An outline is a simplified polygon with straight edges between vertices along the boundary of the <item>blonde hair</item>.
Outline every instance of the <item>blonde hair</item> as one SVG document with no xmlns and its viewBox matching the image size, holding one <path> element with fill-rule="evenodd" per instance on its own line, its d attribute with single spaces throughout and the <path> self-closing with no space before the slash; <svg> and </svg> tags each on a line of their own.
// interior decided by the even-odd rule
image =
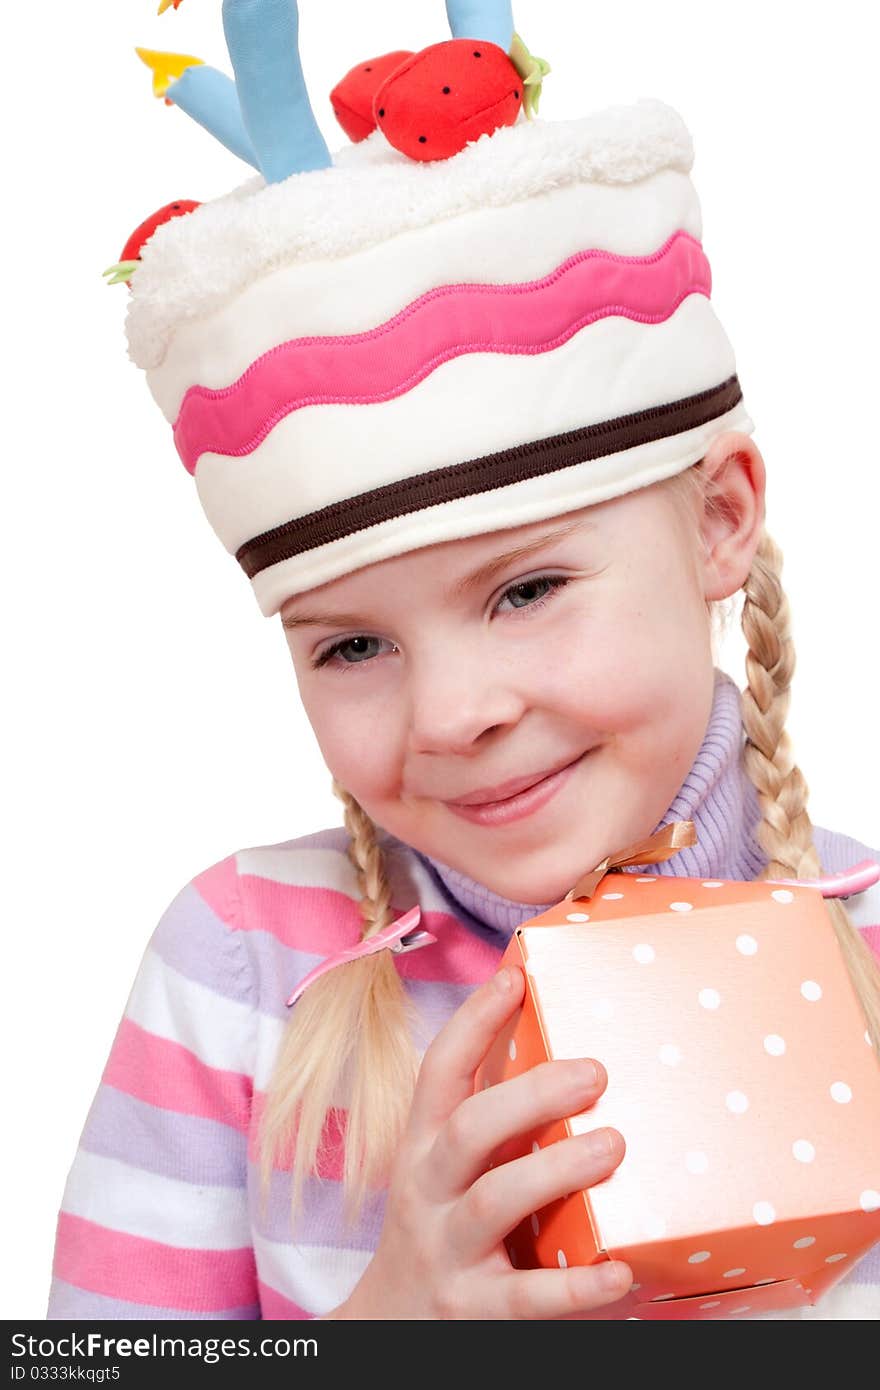
<svg viewBox="0 0 880 1390">
<path fill-rule="evenodd" d="M 281 1043 L 268 1089 L 259 1131 L 260 1167 L 264 1211 L 273 1168 L 292 1159 L 291 1222 L 296 1223 L 304 1180 L 327 1155 L 327 1138 L 337 1106 L 347 1109 L 343 1178 L 346 1220 L 356 1220 L 368 1191 L 384 1185 L 409 1112 L 421 1055 L 412 1037 L 417 1019 L 390 951 L 383 951 L 337 968 L 312 985 L 297 1002 Z M 756 833 L 768 861 L 759 878 L 812 878 L 823 872 L 806 808 L 808 787 L 794 759 L 785 726 L 795 661 L 787 599 L 781 586 L 782 552 L 764 529 L 743 589 L 742 627 L 748 646 L 746 661 L 747 686 L 740 699 L 746 738 L 742 764 L 756 790 L 762 814 Z M 333 791 L 343 801 L 348 854 L 358 874 L 364 940 L 393 918 L 388 873 L 379 831 L 353 796 L 334 780 Z M 825 900 L 846 965 L 863 1008 L 874 1047 L 880 1056 L 880 967 L 839 899 Z M 674 503 L 720 511 L 699 463 L 657 486 L 668 491 Z M 725 614 L 722 602 L 706 603 L 710 622 Z"/>
</svg>

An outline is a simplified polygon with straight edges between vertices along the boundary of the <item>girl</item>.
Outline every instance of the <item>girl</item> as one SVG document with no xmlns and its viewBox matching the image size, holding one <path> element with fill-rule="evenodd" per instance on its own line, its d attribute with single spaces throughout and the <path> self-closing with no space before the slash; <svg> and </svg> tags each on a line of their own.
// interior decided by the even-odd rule
<svg viewBox="0 0 880 1390">
<path fill-rule="evenodd" d="M 765 474 L 725 333 L 712 310 L 688 133 L 670 108 L 648 101 L 559 125 L 530 120 L 521 103 L 547 67 L 516 42 L 507 5 L 447 5 L 455 46 L 395 65 L 369 108 L 380 128 L 332 164 L 304 101 L 299 65 L 278 73 L 273 55 L 297 50 L 295 5 L 225 1 L 224 16 L 236 83 L 187 65 L 166 94 L 254 163 L 262 176 L 230 196 L 169 221 L 144 246 L 133 273 L 128 336 L 213 525 L 252 581 L 262 612 L 280 616 L 304 706 L 344 809 L 344 828 L 238 853 L 196 876 L 172 902 L 149 943 L 85 1126 L 60 1209 L 48 1318 L 625 1318 L 632 1271 L 616 1260 L 595 1268 L 516 1271 L 503 1241 L 517 1222 L 559 1196 L 607 1178 L 624 1157 L 626 1134 L 598 1129 L 495 1168 L 491 1155 L 506 1138 L 593 1105 L 608 1081 L 600 1058 L 555 1062 L 475 1094 L 476 1066 L 523 998 L 523 975 L 496 970 L 512 929 L 556 901 L 604 856 L 674 820 L 693 819 L 699 842 L 655 868 L 668 876 L 815 877 L 872 854 L 866 845 L 812 826 L 784 727 L 794 661 L 779 551 L 764 529 Z M 876 1046 L 880 1045 L 877 891 L 831 911 Z M 860 1263 L 806 1317 L 876 1317 L 880 1273 L 875 1254 Z M 713 616 L 741 588 L 748 655 L 745 693 L 714 664 Z M 416 904 L 427 933 L 334 967 L 286 1004 L 314 967 L 386 928 Z M 434 159 L 432 145 L 464 135 L 474 144 Z"/>
</svg>

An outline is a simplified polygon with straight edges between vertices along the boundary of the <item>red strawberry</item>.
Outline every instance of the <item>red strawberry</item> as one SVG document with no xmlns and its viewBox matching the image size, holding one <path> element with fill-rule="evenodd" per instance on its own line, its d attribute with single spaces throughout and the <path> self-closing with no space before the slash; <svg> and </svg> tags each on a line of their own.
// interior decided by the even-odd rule
<svg viewBox="0 0 880 1390">
<path fill-rule="evenodd" d="M 504 125 L 513 125 L 522 105 L 523 80 L 509 56 L 496 44 L 462 37 L 432 45 L 411 56 L 386 79 L 375 95 L 374 108 L 378 126 L 395 148 L 420 162 L 448 158 L 463 149 L 466 144 Z"/>
<path fill-rule="evenodd" d="M 353 142 L 357 143 L 367 137 L 377 126 L 373 112 L 373 101 L 376 91 L 398 66 L 413 55 L 411 50 L 400 50 L 366 60 L 352 68 L 331 91 L 330 100 L 337 119 L 345 132 Z"/>
<path fill-rule="evenodd" d="M 200 203 L 194 200 L 177 200 L 160 208 L 138 226 L 128 239 L 120 255 L 120 261 L 130 261 L 140 258 L 140 251 L 159 226 L 179 216 L 194 210 Z"/>
</svg>

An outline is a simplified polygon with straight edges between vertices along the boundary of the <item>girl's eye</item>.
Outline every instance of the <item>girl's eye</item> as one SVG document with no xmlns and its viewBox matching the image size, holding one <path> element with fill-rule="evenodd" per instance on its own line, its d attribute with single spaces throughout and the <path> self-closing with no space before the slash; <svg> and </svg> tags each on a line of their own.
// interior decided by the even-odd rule
<svg viewBox="0 0 880 1390">
<path fill-rule="evenodd" d="M 344 637 L 338 642 L 332 642 L 311 665 L 315 671 L 320 666 L 325 666 L 335 656 L 339 656 L 345 666 L 355 666 L 360 662 L 367 662 L 377 654 L 377 647 L 382 645 L 382 637 L 367 637 L 361 634 L 361 637 Z"/>
<path fill-rule="evenodd" d="M 500 596 L 499 605 L 509 598 L 513 609 L 537 609 L 544 606 L 556 592 L 565 587 L 570 578 L 563 574 L 537 574 L 533 580 L 522 580 L 512 585 Z"/>
<path fill-rule="evenodd" d="M 399 651 L 394 644 L 381 637 L 368 637 L 365 633 L 353 637 L 344 637 L 328 646 L 310 665 L 315 670 L 332 662 L 339 669 L 348 666 L 359 666 L 380 655 L 382 645 L 389 646 L 393 652 Z M 569 578 L 562 574 L 537 574 L 533 580 L 519 580 L 504 591 L 495 612 L 509 598 L 513 613 L 520 609 L 540 609 L 551 600 L 552 595 L 569 584 Z"/>
</svg>

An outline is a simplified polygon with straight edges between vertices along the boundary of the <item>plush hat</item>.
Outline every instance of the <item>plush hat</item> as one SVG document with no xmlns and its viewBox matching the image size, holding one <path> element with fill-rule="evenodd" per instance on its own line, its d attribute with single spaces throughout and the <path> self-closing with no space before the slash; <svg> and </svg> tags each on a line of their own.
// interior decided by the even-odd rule
<svg viewBox="0 0 880 1390">
<path fill-rule="evenodd" d="M 236 81 L 189 58 L 158 89 L 261 171 L 230 194 L 163 219 L 137 254 L 127 321 L 130 356 L 143 369 L 213 528 L 250 578 L 263 614 L 275 614 L 286 598 L 368 564 L 426 545 L 530 523 L 629 492 L 689 468 L 724 429 L 751 432 L 730 343 L 712 307 L 689 133 L 675 110 L 649 99 L 560 122 L 535 117 L 535 95 L 548 68 L 514 35 L 508 0 L 447 4 L 453 39 L 415 54 L 403 50 L 357 65 L 334 90 L 333 108 L 356 142 L 330 156 L 311 113 L 298 60 L 295 0 L 224 0 L 224 20 Z M 153 72 L 174 72 L 173 55 L 152 55 Z"/>
</svg>

